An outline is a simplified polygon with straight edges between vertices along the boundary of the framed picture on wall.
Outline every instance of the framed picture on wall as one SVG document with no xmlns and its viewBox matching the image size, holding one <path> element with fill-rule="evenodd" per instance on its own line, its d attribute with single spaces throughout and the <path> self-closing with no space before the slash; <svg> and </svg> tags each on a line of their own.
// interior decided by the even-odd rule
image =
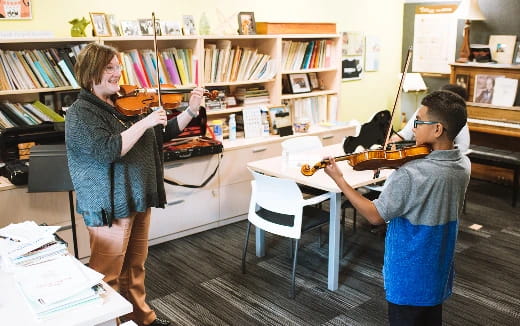
<svg viewBox="0 0 520 326">
<path fill-rule="evenodd" d="M 4 1 L 0 6 L 0 20 L 19 20 L 32 19 L 32 15 L 31 6 L 32 1 L 10 0 L 12 1 Z"/>
</svg>

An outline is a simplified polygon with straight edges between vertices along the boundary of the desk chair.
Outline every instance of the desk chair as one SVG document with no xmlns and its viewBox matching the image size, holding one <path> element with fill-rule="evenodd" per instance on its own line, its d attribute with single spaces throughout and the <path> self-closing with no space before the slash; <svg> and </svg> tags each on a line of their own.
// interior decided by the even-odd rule
<svg viewBox="0 0 520 326">
<path fill-rule="evenodd" d="M 295 273 L 299 243 L 300 238 L 302 233 L 321 227 L 329 223 L 329 213 L 313 206 L 314 205 L 330 198 L 330 194 L 327 193 L 307 199 L 304 199 L 301 191 L 295 182 L 291 180 L 273 177 L 260 174 L 256 172 L 252 172 L 254 179 L 251 183 L 252 185 L 252 192 L 248 215 L 248 221 L 245 240 L 242 257 L 242 273 L 245 273 L 246 256 L 251 224 L 258 228 L 271 233 L 289 238 L 295 241 L 292 266 L 291 285 L 289 296 L 291 298 L 295 298 Z"/>
</svg>

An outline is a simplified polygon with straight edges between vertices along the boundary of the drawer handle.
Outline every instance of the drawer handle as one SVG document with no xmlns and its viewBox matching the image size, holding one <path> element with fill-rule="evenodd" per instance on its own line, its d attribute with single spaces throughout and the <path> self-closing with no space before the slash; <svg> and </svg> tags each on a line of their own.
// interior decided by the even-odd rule
<svg viewBox="0 0 520 326">
<path fill-rule="evenodd" d="M 326 135 L 322 137 L 323 140 L 330 139 L 334 137 L 334 135 Z"/>
<path fill-rule="evenodd" d="M 176 200 L 178 201 L 169 202 L 168 201 L 167 206 L 172 206 L 180 204 L 184 202 L 184 200 Z"/>
<path fill-rule="evenodd" d="M 255 153 L 266 151 L 267 149 L 266 147 L 262 147 L 260 148 L 256 148 L 252 149 L 252 152 Z"/>
</svg>

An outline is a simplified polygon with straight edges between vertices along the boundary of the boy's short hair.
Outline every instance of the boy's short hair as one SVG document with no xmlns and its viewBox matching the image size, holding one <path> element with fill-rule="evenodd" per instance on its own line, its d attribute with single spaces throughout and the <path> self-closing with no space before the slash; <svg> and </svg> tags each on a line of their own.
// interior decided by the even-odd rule
<svg viewBox="0 0 520 326">
<path fill-rule="evenodd" d="M 453 92 L 460 96 L 464 99 L 467 99 L 467 90 L 463 87 L 459 85 L 455 84 L 446 84 L 439 89 Z"/>
<path fill-rule="evenodd" d="M 452 141 L 454 139 L 467 122 L 467 117 L 466 104 L 463 98 L 450 91 L 442 90 L 440 91 L 435 91 L 429 94 L 422 99 L 421 104 L 427 107 L 428 116 L 432 120 L 438 121 L 443 125 L 446 130 L 448 138 Z"/>
</svg>

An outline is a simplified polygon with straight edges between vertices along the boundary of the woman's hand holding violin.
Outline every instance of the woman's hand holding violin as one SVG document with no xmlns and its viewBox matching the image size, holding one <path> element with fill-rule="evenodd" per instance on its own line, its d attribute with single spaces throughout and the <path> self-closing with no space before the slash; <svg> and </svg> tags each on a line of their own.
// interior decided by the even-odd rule
<svg viewBox="0 0 520 326">
<path fill-rule="evenodd" d="M 201 104 L 204 92 L 204 89 L 200 87 L 196 87 L 198 88 L 193 89 L 190 94 L 189 105 L 190 110 L 196 115 L 197 115 Z"/>
<path fill-rule="evenodd" d="M 148 115 L 142 120 L 141 121 L 146 124 L 147 128 L 151 128 L 160 125 L 166 126 L 167 124 L 167 117 L 166 113 L 164 109 L 161 108 L 154 111 Z"/>
</svg>

